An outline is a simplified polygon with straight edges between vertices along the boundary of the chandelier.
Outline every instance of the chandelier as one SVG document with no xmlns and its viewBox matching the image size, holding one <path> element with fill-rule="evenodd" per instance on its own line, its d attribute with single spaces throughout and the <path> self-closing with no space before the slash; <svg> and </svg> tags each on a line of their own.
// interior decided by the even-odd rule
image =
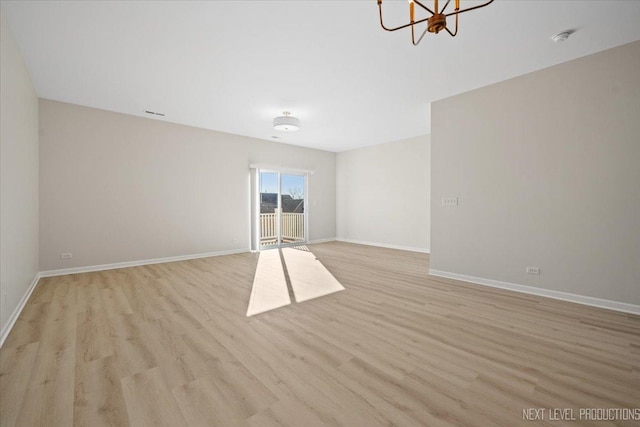
<svg viewBox="0 0 640 427">
<path fill-rule="evenodd" d="M 429 8 L 417 0 L 409 0 L 409 23 L 395 28 L 389 28 L 384 25 L 382 14 L 382 0 L 377 0 L 380 18 L 380 23 L 383 29 L 387 31 L 394 31 L 405 28 L 410 27 L 413 45 L 418 45 L 427 32 L 434 33 L 438 33 L 444 29 L 454 38 L 458 31 L 458 15 L 462 13 L 481 8 L 487 6 L 495 0 L 490 0 L 485 3 L 464 9 L 460 9 L 460 0 L 454 0 L 454 10 L 447 13 L 447 8 L 452 0 L 447 0 L 441 10 L 439 8 L 439 0 L 433 0 L 433 8 Z M 415 4 L 430 14 L 430 16 L 423 19 L 415 20 Z M 414 26 L 422 23 L 427 22 L 426 27 L 416 42 Z M 446 18 L 450 16 L 455 16 L 455 28 L 453 33 L 447 26 Z"/>
</svg>

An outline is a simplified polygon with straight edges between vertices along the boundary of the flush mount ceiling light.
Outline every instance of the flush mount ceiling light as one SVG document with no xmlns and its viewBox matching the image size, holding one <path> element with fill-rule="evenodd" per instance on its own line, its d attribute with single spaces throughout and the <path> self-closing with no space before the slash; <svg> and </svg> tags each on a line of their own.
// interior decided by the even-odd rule
<svg viewBox="0 0 640 427">
<path fill-rule="evenodd" d="M 447 0 L 441 10 L 439 8 L 439 0 L 433 0 L 433 8 L 429 8 L 417 0 L 409 0 L 409 23 L 393 28 L 386 27 L 383 22 L 382 11 L 382 0 L 377 0 L 380 18 L 380 23 L 383 29 L 387 31 L 394 31 L 405 28 L 410 27 L 413 46 L 418 45 L 427 32 L 438 34 L 440 31 L 445 30 L 454 38 L 458 31 L 458 15 L 462 13 L 481 8 L 487 6 L 495 0 L 490 0 L 482 4 L 470 7 L 464 9 L 460 9 L 460 0 L 454 0 L 454 10 L 446 14 L 446 12 L 451 0 Z M 422 9 L 430 14 L 430 16 L 415 21 L 415 5 L 417 4 Z M 414 26 L 422 23 L 427 22 L 426 27 L 416 42 L 415 35 Z M 450 16 L 455 16 L 455 30 L 452 32 L 447 26 L 446 18 Z"/>
<path fill-rule="evenodd" d="M 284 111 L 282 116 L 277 117 L 273 119 L 273 128 L 276 130 L 286 132 L 292 132 L 300 130 L 300 123 L 299 119 L 290 115 L 291 113 L 287 111 Z"/>
</svg>

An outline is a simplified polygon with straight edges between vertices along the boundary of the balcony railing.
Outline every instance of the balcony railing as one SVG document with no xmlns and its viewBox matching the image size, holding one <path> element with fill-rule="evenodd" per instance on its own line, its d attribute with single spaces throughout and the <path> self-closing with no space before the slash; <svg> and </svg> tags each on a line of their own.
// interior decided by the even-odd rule
<svg viewBox="0 0 640 427">
<path fill-rule="evenodd" d="M 290 243 L 301 242 L 305 241 L 304 232 L 304 213 L 280 213 L 281 223 L 282 244 Z M 272 245 L 277 244 L 277 213 L 260 214 L 260 242 L 261 246 Z"/>
</svg>

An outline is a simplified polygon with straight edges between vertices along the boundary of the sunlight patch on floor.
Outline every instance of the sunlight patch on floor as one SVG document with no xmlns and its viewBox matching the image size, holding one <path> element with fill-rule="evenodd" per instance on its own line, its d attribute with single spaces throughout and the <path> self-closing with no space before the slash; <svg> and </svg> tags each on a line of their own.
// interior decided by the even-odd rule
<svg viewBox="0 0 640 427">
<path fill-rule="evenodd" d="M 298 303 L 334 293 L 345 289 L 340 283 L 324 266 L 306 246 L 299 246 L 261 251 L 259 257 L 248 308 L 246 316 L 250 316 L 268 311 L 291 304 L 288 282 L 291 287 L 291 292 Z"/>
<path fill-rule="evenodd" d="M 315 255 L 303 246 L 299 247 L 283 248 L 282 251 L 296 302 L 301 302 L 331 294 L 345 289 L 340 283 L 324 266 L 320 261 L 316 259 Z"/>
<path fill-rule="evenodd" d="M 260 252 L 248 308 L 246 316 L 250 316 L 277 308 L 285 306 L 291 303 L 284 272 L 281 262 L 279 250 L 270 250 Z"/>
</svg>

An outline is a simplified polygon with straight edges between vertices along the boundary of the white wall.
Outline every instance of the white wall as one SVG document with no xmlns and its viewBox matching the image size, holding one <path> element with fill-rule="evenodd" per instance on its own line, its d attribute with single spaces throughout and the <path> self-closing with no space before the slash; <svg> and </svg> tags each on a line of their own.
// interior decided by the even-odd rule
<svg viewBox="0 0 640 427">
<path fill-rule="evenodd" d="M 250 164 L 255 163 L 316 171 L 309 179 L 310 240 L 335 238 L 335 153 L 276 143 L 47 100 L 40 100 L 40 182 L 41 236 L 40 265 L 42 271 L 213 252 L 248 249 L 250 245 Z M 72 252 L 71 260 L 59 259 L 62 252 Z"/>
<path fill-rule="evenodd" d="M 343 152 L 337 154 L 337 226 L 338 238 L 350 241 L 397 247 L 429 252 L 430 244 L 429 232 L 430 220 L 430 136 L 426 135 L 409 139 Z"/>
<path fill-rule="evenodd" d="M 636 42 L 436 102 L 432 106 L 432 194 L 431 269 L 632 304 L 640 304 L 640 42 Z M 442 197 L 459 197 L 459 207 L 442 207 Z M 535 276 L 524 273 L 527 266 L 541 267 L 541 275 Z"/>
<path fill-rule="evenodd" d="M 0 16 L 0 157 L 1 161 L 0 220 L 0 328 L 3 336 L 9 320 L 21 301 L 38 272 L 38 100 L 22 57 L 5 21 Z"/>
</svg>

